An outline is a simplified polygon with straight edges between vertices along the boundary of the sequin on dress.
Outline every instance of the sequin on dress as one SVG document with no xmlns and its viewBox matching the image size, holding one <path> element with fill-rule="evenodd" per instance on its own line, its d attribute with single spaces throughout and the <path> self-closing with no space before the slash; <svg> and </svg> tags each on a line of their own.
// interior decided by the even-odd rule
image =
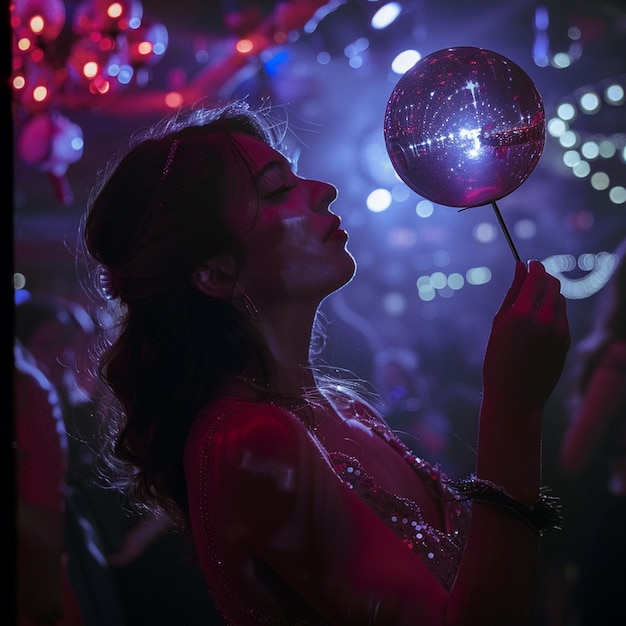
<svg viewBox="0 0 626 626">
<path fill-rule="evenodd" d="M 359 403 L 351 403 L 343 409 L 372 430 L 400 453 L 411 467 L 440 501 L 444 512 L 446 530 L 442 531 L 425 523 L 418 504 L 406 498 L 400 497 L 378 486 L 372 477 L 366 474 L 358 460 L 340 452 L 326 452 L 331 466 L 341 481 L 356 493 L 367 505 L 406 545 L 417 556 L 421 559 L 443 587 L 449 591 L 456 575 L 468 532 L 470 511 L 466 502 L 460 501 L 446 486 L 446 478 L 437 468 L 416 456 L 399 439 L 384 422 Z M 205 479 L 213 437 L 220 424 L 245 403 L 236 402 L 227 410 L 215 413 L 208 428 L 202 434 L 200 469 L 202 495 L 200 509 L 202 532 L 224 590 L 239 609 L 255 624 L 271 626 L 324 626 L 327 622 L 299 600 L 300 608 L 290 617 L 269 616 L 248 605 L 232 586 L 220 558 L 211 529 L 208 511 L 206 507 L 208 486 Z M 313 428 L 308 433 L 315 442 L 316 447 L 321 448 Z"/>
<path fill-rule="evenodd" d="M 453 583 L 459 565 L 469 526 L 469 509 L 466 503 L 458 499 L 445 485 L 445 477 L 438 468 L 414 455 L 398 438 L 385 423 L 373 417 L 361 420 L 401 454 L 421 479 L 443 503 L 446 528 L 444 532 L 425 523 L 418 504 L 406 498 L 402 498 L 379 487 L 371 476 L 366 474 L 358 460 L 341 453 L 329 453 L 333 466 L 339 477 L 354 490 L 369 507 L 393 532 L 397 534 L 414 554 L 418 555 L 444 588 L 449 591 Z"/>
</svg>

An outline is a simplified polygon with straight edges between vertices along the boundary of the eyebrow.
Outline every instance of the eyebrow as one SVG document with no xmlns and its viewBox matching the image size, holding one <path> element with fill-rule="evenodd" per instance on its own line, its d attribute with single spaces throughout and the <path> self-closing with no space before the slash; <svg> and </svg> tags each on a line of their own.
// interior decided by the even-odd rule
<svg viewBox="0 0 626 626">
<path fill-rule="evenodd" d="M 259 180 L 261 178 L 269 171 L 278 170 L 282 173 L 288 171 L 292 172 L 291 168 L 286 160 L 278 159 L 271 160 L 256 172 L 255 180 Z"/>
</svg>

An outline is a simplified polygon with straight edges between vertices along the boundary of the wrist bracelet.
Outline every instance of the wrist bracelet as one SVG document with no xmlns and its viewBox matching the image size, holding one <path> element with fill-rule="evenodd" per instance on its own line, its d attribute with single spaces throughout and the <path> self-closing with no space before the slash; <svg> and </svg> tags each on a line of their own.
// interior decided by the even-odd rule
<svg viewBox="0 0 626 626">
<path fill-rule="evenodd" d="M 535 533 L 541 536 L 544 530 L 551 528 L 562 530 L 563 518 L 558 498 L 548 495 L 549 490 L 546 486 L 541 488 L 538 500 L 532 506 L 527 506 L 514 499 L 502 488 L 489 481 L 471 475 L 468 479 L 456 480 L 447 480 L 446 484 L 456 493 L 458 498 L 462 500 L 473 500 L 494 505 L 504 509 L 531 528 Z"/>
</svg>

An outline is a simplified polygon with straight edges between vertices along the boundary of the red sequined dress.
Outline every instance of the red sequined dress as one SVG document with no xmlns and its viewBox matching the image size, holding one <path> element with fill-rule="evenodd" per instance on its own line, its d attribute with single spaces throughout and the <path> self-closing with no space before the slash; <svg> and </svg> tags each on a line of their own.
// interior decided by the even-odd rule
<svg viewBox="0 0 626 626">
<path fill-rule="evenodd" d="M 227 619 L 237 616 L 233 624 L 268 624 L 273 626 L 320 625 L 328 623 L 271 572 L 245 559 L 237 566 L 237 557 L 231 557 L 227 548 L 223 547 L 237 531 L 232 520 L 227 522 L 216 508 L 215 494 L 223 488 L 215 478 L 219 474 L 218 461 L 231 448 L 236 447 L 236 437 L 229 435 L 228 422 L 240 414 L 248 412 L 251 420 L 260 412 L 284 420 L 300 420 L 285 408 L 269 403 L 261 405 L 239 399 L 227 398 L 205 408 L 194 422 L 188 437 L 185 453 L 185 469 L 188 486 L 190 519 L 199 560 L 212 595 Z M 424 521 L 418 504 L 381 488 L 366 472 L 358 459 L 340 452 L 327 451 L 318 441 L 314 430 L 308 429 L 309 445 L 305 447 L 305 453 L 323 457 L 327 475 L 317 480 L 339 480 L 359 497 L 405 544 L 424 564 L 447 591 L 452 586 L 464 547 L 469 523 L 469 508 L 446 487 L 445 478 L 438 469 L 412 454 L 384 422 L 363 405 L 352 402 L 349 408 L 362 424 L 371 429 L 399 453 L 440 502 L 445 522 L 444 530 L 432 527 Z M 248 574 L 267 588 L 271 596 L 289 608 L 286 615 L 269 614 L 260 609 L 245 584 L 246 576 L 237 574 L 237 567 L 253 570 Z M 288 490 L 291 486 L 293 471 L 282 468 L 278 459 L 272 467 L 263 469 Z M 295 489 L 306 490 L 306 486 L 296 485 Z M 263 506 L 272 507 L 272 502 L 265 502 Z M 241 464 L 253 464 L 242 459 Z"/>
</svg>

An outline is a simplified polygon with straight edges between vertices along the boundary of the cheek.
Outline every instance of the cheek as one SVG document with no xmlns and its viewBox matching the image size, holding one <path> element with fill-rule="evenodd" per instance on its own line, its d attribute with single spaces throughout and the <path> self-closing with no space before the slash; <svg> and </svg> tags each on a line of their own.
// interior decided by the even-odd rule
<svg viewBox="0 0 626 626">
<path fill-rule="evenodd" d="M 310 238 L 305 220 L 300 216 L 295 216 L 286 218 L 277 216 L 266 215 L 254 227 L 247 238 L 250 255 L 262 257 L 273 252 L 283 251 L 284 256 L 291 251 L 296 252 L 310 244 Z"/>
<path fill-rule="evenodd" d="M 307 238 L 303 236 L 302 229 L 294 227 L 295 224 L 288 225 L 284 223 L 280 225 L 276 224 L 262 232 L 256 232 L 254 238 L 251 238 L 247 247 L 247 260 L 245 272 L 248 281 L 267 295 L 280 291 L 285 284 L 293 281 L 293 277 L 302 271 L 303 260 L 310 257 L 307 251 Z"/>
<path fill-rule="evenodd" d="M 276 245 L 281 247 L 286 251 L 291 250 L 296 255 L 313 246 L 317 243 L 309 231 L 307 221 L 300 216 L 296 216 L 281 221 L 280 233 Z"/>
</svg>

